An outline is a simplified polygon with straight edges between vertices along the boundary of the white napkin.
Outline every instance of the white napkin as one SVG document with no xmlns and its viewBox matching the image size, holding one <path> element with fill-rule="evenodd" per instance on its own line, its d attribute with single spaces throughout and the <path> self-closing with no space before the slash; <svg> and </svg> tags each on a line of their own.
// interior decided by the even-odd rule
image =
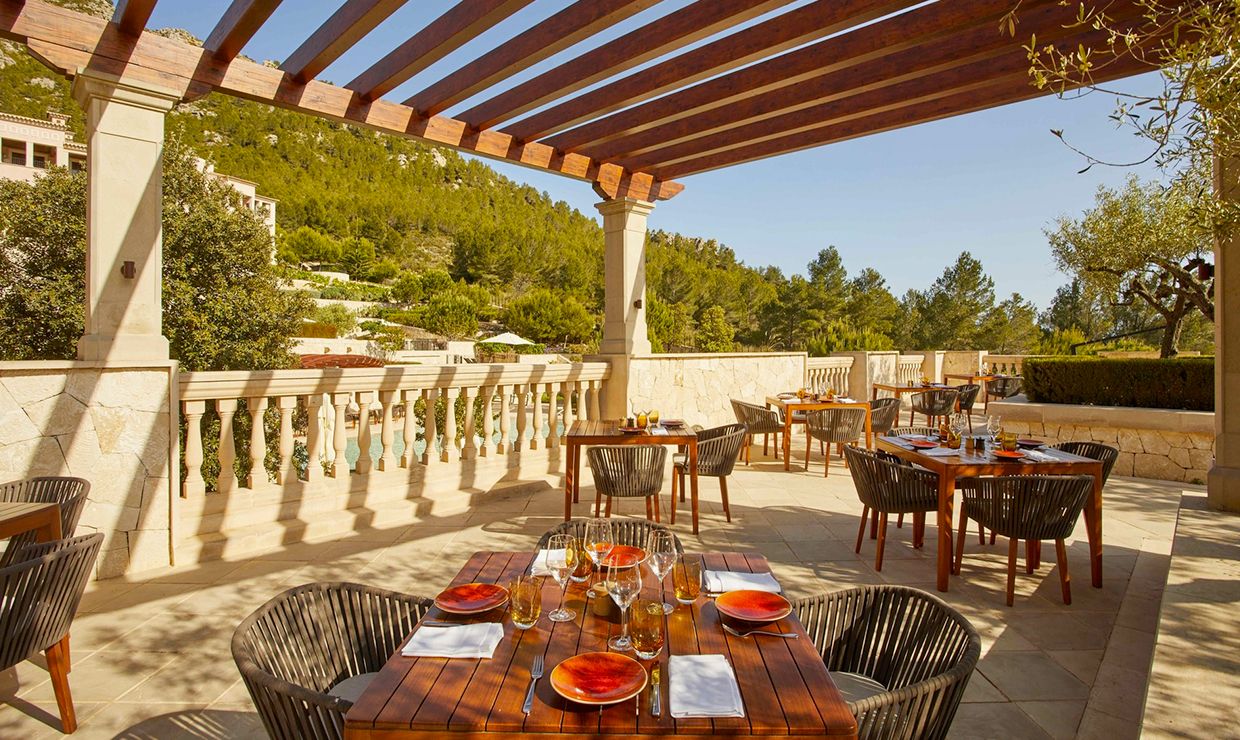
<svg viewBox="0 0 1240 740">
<path fill-rule="evenodd" d="M 838 397 L 834 400 L 839 403 L 846 403 L 844 404 L 856 403 L 856 401 L 850 397 Z"/>
<path fill-rule="evenodd" d="M 1035 449 L 1025 449 L 1023 451 L 1026 456 L 1035 461 L 1041 462 L 1050 461 L 1055 461 L 1060 459 L 1055 455 Z"/>
<path fill-rule="evenodd" d="M 402 650 L 402 655 L 408 657 L 477 658 L 491 658 L 495 649 L 504 637 L 503 626 L 495 622 L 486 622 L 445 627 L 422 627 L 417 630 Z"/>
<path fill-rule="evenodd" d="M 675 718 L 700 717 L 745 717 L 743 704 L 734 672 L 731 665 L 722 654 L 705 655 L 673 655 L 669 657 L 669 695 L 670 713 Z"/>
<path fill-rule="evenodd" d="M 549 558 L 553 553 L 561 557 L 566 550 L 561 549 L 549 550 L 544 549 L 539 551 L 532 563 L 530 574 L 533 576 L 551 576 L 552 572 L 548 564 Z"/>
<path fill-rule="evenodd" d="M 703 575 L 704 583 L 707 591 L 714 593 L 721 593 L 737 590 L 753 590 L 777 593 L 781 591 L 780 583 L 769 573 L 750 573 L 723 571 L 704 570 Z"/>
<path fill-rule="evenodd" d="M 650 428 L 651 435 L 656 436 L 667 436 L 669 432 L 667 429 L 660 426 L 655 426 Z"/>
<path fill-rule="evenodd" d="M 922 449 L 917 451 L 923 454 L 932 457 L 938 457 L 957 456 L 962 455 L 962 451 L 959 449 L 955 449 L 943 447 L 935 447 L 937 448 Z"/>
</svg>

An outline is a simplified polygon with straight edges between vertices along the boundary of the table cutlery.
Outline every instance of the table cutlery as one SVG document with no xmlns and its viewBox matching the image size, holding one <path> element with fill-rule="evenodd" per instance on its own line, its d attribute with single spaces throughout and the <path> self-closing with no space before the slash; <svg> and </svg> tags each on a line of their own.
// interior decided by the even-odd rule
<svg viewBox="0 0 1240 740">
<path fill-rule="evenodd" d="M 544 656 L 540 654 L 535 657 L 532 664 L 530 674 L 530 682 L 523 708 L 523 712 L 528 715 L 531 710 L 534 697 L 534 693 L 537 682 L 543 675 L 544 671 Z"/>
<path fill-rule="evenodd" d="M 652 688 L 651 707 L 651 713 L 653 717 L 661 717 L 661 701 L 660 684 L 661 672 L 659 667 L 655 666 L 652 670 L 651 677 Z"/>
<path fill-rule="evenodd" d="M 770 636 L 793 639 L 797 638 L 798 634 L 793 632 L 787 633 L 757 630 L 752 630 L 745 632 L 741 632 L 724 623 L 722 628 L 730 634 L 740 637 L 747 637 L 755 635 L 761 635 Z"/>
</svg>

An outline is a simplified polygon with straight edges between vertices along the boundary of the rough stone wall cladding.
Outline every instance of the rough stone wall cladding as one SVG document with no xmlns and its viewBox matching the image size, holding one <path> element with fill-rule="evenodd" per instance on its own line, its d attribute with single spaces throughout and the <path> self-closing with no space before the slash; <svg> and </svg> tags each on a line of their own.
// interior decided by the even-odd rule
<svg viewBox="0 0 1240 740">
<path fill-rule="evenodd" d="M 638 410 L 658 409 L 663 417 L 685 419 L 687 423 L 709 427 L 735 422 L 730 402 L 732 398 L 762 404 L 768 395 L 801 387 L 805 378 L 805 357 L 801 355 L 747 356 L 677 357 L 652 359 L 640 358 L 631 361 L 629 382 L 631 406 Z"/>
<path fill-rule="evenodd" d="M 77 529 L 78 534 L 101 530 L 107 537 L 97 565 L 98 578 L 169 564 L 169 369 L 113 370 L 89 369 L 47 371 L 0 369 L 0 479 L 13 480 L 42 475 L 72 475 L 90 480 L 91 492 Z"/>
<path fill-rule="evenodd" d="M 1118 448 L 1121 452 L 1112 474 L 1179 482 L 1204 483 L 1214 456 L 1214 436 L 1207 434 L 1102 426 L 1062 425 L 1011 420 L 1004 422 L 1004 429 L 1053 442 L 1087 440 L 1101 442 Z"/>
</svg>

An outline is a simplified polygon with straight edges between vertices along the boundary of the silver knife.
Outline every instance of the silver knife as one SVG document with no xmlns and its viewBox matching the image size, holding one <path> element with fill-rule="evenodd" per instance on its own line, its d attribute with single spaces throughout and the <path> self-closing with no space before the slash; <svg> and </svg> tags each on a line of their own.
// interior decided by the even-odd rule
<svg viewBox="0 0 1240 740">
<path fill-rule="evenodd" d="M 656 666 L 652 669 L 651 679 L 652 683 L 651 712 L 652 716 L 657 717 L 661 717 L 660 667 Z"/>
</svg>

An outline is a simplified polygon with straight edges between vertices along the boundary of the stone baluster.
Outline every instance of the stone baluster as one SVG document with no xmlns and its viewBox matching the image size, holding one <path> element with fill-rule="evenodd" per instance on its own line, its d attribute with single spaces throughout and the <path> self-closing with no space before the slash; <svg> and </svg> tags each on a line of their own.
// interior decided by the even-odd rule
<svg viewBox="0 0 1240 740">
<path fill-rule="evenodd" d="M 513 441 L 513 445 L 512 449 L 517 450 L 523 449 L 528 422 L 527 415 L 527 399 L 526 395 L 528 386 L 524 385 L 517 385 L 513 387 L 517 402 L 516 417 L 516 437 Z"/>
<path fill-rule="evenodd" d="M 267 482 L 265 466 L 266 448 L 266 436 L 264 418 L 264 413 L 268 406 L 268 399 L 264 397 L 246 399 L 251 419 L 250 450 L 250 468 L 246 484 L 251 489 L 255 489 Z"/>
<path fill-rule="evenodd" d="M 601 385 L 601 381 L 593 379 L 589 381 L 589 417 L 592 421 L 601 419 L 600 397 Z"/>
<path fill-rule="evenodd" d="M 220 422 L 218 457 L 220 465 L 220 470 L 217 480 L 217 491 L 224 494 L 231 493 L 236 487 L 237 480 L 234 469 L 236 454 L 233 431 L 233 418 L 238 406 L 238 401 L 234 399 L 217 399 L 216 407 Z"/>
<path fill-rule="evenodd" d="M 560 445 L 559 422 L 557 410 L 558 406 L 559 388 L 560 384 L 556 383 L 549 383 L 544 385 L 548 396 L 548 430 L 547 449 L 557 449 Z"/>
<path fill-rule="evenodd" d="M 202 442 L 201 420 L 205 412 L 206 405 L 205 401 L 185 401 L 184 406 L 184 414 L 186 422 L 186 436 L 184 456 L 184 461 L 186 473 L 182 489 L 182 495 L 187 498 L 193 495 L 205 493 L 205 482 L 202 477 L 201 468 L 204 457 Z"/>
<path fill-rule="evenodd" d="M 355 394 L 358 407 L 358 437 L 359 455 L 355 468 L 356 472 L 361 475 L 368 475 L 372 468 L 373 462 L 371 455 L 371 449 L 370 408 L 375 399 L 373 391 L 360 391 Z"/>
<path fill-rule="evenodd" d="M 494 433 L 493 400 L 495 388 L 490 386 L 481 387 L 478 402 L 483 414 L 482 419 L 483 424 L 480 451 L 482 457 L 493 456 L 494 444 Z"/>
<path fill-rule="evenodd" d="M 529 449 L 534 450 L 542 449 L 545 443 L 542 435 L 543 421 L 543 406 L 541 398 L 541 385 L 536 383 L 531 383 L 529 386 L 533 416 L 532 425 L 532 432 L 529 444 Z"/>
<path fill-rule="evenodd" d="M 399 397 L 399 391 L 379 391 L 379 400 L 382 407 L 381 442 L 381 454 L 378 461 L 378 470 L 387 472 L 392 470 L 397 466 L 393 450 L 394 444 L 394 425 L 393 408 Z"/>
<path fill-rule="evenodd" d="M 416 420 L 415 406 L 421 392 L 416 389 L 402 391 L 402 397 L 404 404 L 403 435 L 404 446 L 400 460 L 401 467 L 409 468 L 413 466 L 416 460 L 414 447 L 416 440 L 417 425 Z"/>
<path fill-rule="evenodd" d="M 497 390 L 500 399 L 499 422 L 499 440 L 496 449 L 498 454 L 504 455 L 508 452 L 509 438 L 509 429 L 510 395 L 516 388 L 500 385 Z"/>
<path fill-rule="evenodd" d="M 307 454 L 306 481 L 312 481 L 321 480 L 323 472 L 320 456 L 323 444 L 323 420 L 322 416 L 324 399 L 322 394 L 316 393 L 306 396 L 306 404 L 308 417 L 306 442 Z"/>
<path fill-rule="evenodd" d="M 280 427 L 278 443 L 279 459 L 277 478 L 277 482 L 284 486 L 298 479 L 293 464 L 293 451 L 294 447 L 292 417 L 297 401 L 296 396 L 281 396 L 276 398 L 276 404 L 280 417 Z"/>
<path fill-rule="evenodd" d="M 477 459 L 478 453 L 477 436 L 475 426 L 475 414 L 476 408 L 475 404 L 478 389 L 474 387 L 464 387 L 462 395 L 462 402 L 464 406 L 464 413 L 461 452 L 461 459 Z"/>
<path fill-rule="evenodd" d="M 438 389 L 431 388 L 423 390 L 423 396 L 425 413 L 424 420 L 424 438 L 425 446 L 421 461 L 425 465 L 431 465 L 440 458 L 436 449 L 437 435 L 437 402 L 439 393 Z"/>
<path fill-rule="evenodd" d="M 350 469 L 346 458 L 347 444 L 347 410 L 352 397 L 351 393 L 334 393 L 331 397 L 334 413 L 332 446 L 334 451 L 332 473 L 333 478 L 348 480 Z"/>
<path fill-rule="evenodd" d="M 445 396 L 445 424 L 440 459 L 444 462 L 451 462 L 459 456 L 457 448 L 456 401 L 460 394 L 460 388 L 448 388 L 441 391 Z"/>
</svg>

